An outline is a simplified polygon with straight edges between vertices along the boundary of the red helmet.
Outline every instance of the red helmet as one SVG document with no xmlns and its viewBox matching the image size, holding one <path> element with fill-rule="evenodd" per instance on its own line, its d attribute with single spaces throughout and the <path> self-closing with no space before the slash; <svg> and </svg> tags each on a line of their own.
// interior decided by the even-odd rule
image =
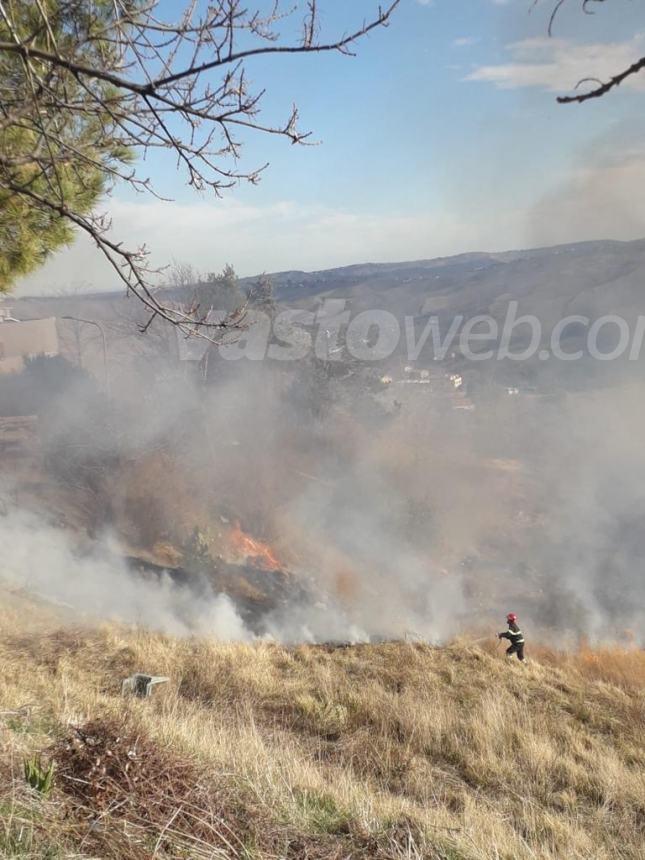
<svg viewBox="0 0 645 860">
<path fill-rule="evenodd" d="M 515 623 L 517 620 L 517 616 L 515 613 L 511 612 L 512 613 L 508 613 L 506 618 L 508 623 Z"/>
</svg>

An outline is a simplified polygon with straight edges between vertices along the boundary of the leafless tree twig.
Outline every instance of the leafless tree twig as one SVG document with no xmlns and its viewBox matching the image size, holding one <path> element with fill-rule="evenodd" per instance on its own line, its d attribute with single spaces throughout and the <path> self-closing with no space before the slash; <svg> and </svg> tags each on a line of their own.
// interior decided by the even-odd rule
<svg viewBox="0 0 645 860">
<path fill-rule="evenodd" d="M 189 187 L 218 195 L 242 181 L 256 183 L 266 165 L 247 167 L 241 163 L 242 135 L 251 132 L 282 137 L 296 145 L 308 141 L 309 133 L 300 129 L 295 106 L 283 124 L 264 120 L 261 113 L 262 91 L 251 88 L 246 65 L 279 56 L 329 52 L 351 55 L 356 42 L 376 29 L 387 25 L 399 0 L 377 8 L 372 19 L 341 35 L 324 38 L 317 0 L 296 1 L 294 8 L 284 11 L 279 0 L 265 10 L 245 7 L 240 0 L 188 0 L 176 20 L 166 14 L 177 6 L 153 0 L 0 0 L 0 190 L 55 218 L 65 219 L 94 241 L 118 277 L 149 311 L 149 323 L 160 318 L 190 334 L 212 338 L 220 328 L 237 324 L 235 318 L 212 324 L 195 309 L 166 303 L 154 285 L 158 274 L 151 266 L 146 248 L 130 248 L 112 238 L 110 218 L 92 213 L 82 195 L 70 193 L 70 185 L 81 189 L 89 176 L 108 191 L 118 182 L 165 199 L 142 173 L 145 155 L 156 150 L 171 152 Z M 294 14 L 304 4 L 304 24 L 296 35 Z"/>
</svg>

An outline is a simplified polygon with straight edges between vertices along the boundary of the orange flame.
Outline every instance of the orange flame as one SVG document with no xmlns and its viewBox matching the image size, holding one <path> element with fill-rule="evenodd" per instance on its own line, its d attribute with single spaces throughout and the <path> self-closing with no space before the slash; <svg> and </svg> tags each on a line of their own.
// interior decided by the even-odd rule
<svg viewBox="0 0 645 860">
<path fill-rule="evenodd" d="M 269 545 L 253 538 L 242 530 L 238 521 L 233 528 L 230 534 L 230 545 L 233 552 L 237 558 L 245 560 L 250 559 L 252 563 L 265 570 L 276 571 L 281 569 L 282 565 Z"/>
</svg>

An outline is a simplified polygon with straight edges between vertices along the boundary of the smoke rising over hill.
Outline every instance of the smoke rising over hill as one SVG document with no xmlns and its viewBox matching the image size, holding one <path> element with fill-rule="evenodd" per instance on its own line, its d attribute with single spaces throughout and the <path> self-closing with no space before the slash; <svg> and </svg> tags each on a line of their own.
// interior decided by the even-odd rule
<svg viewBox="0 0 645 860">
<path fill-rule="evenodd" d="M 226 360 L 214 350 L 206 374 L 179 361 L 161 329 L 143 340 L 133 325 L 108 320 L 113 395 L 107 398 L 98 379 L 62 364 L 56 372 L 32 367 L 11 382 L 11 413 L 37 413 L 40 448 L 23 460 L 9 447 L 0 449 L 4 485 L 11 489 L 0 524 L 2 578 L 97 617 L 114 617 L 175 633 L 206 633 L 235 639 L 269 635 L 287 641 L 361 640 L 415 634 L 439 642 L 461 629 L 498 624 L 510 608 L 520 613 L 527 628 L 565 634 L 565 643 L 585 634 L 599 640 L 643 635 L 645 586 L 642 575 L 645 459 L 641 443 L 643 387 L 635 365 L 582 361 L 556 386 L 552 370 L 522 363 L 466 364 L 459 356 L 405 370 L 398 355 L 384 363 L 360 362 L 343 351 L 337 361 L 310 355 L 295 362 Z M 0 406 L 8 408 L 7 382 L 0 380 Z M 441 277 L 456 279 L 446 263 Z M 478 278 L 474 268 L 458 278 Z"/>
</svg>

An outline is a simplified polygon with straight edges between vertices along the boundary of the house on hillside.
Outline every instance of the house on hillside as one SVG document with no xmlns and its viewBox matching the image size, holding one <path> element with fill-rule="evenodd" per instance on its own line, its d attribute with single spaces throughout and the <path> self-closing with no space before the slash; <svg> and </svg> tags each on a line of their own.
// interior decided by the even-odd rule
<svg viewBox="0 0 645 860">
<path fill-rule="evenodd" d="M 6 306 L 0 306 L 0 374 L 18 372 L 22 370 L 27 359 L 40 355 L 52 357 L 59 354 L 59 341 L 55 318 L 50 318 L 21 321 L 16 319 L 12 313 L 12 309 Z"/>
</svg>

